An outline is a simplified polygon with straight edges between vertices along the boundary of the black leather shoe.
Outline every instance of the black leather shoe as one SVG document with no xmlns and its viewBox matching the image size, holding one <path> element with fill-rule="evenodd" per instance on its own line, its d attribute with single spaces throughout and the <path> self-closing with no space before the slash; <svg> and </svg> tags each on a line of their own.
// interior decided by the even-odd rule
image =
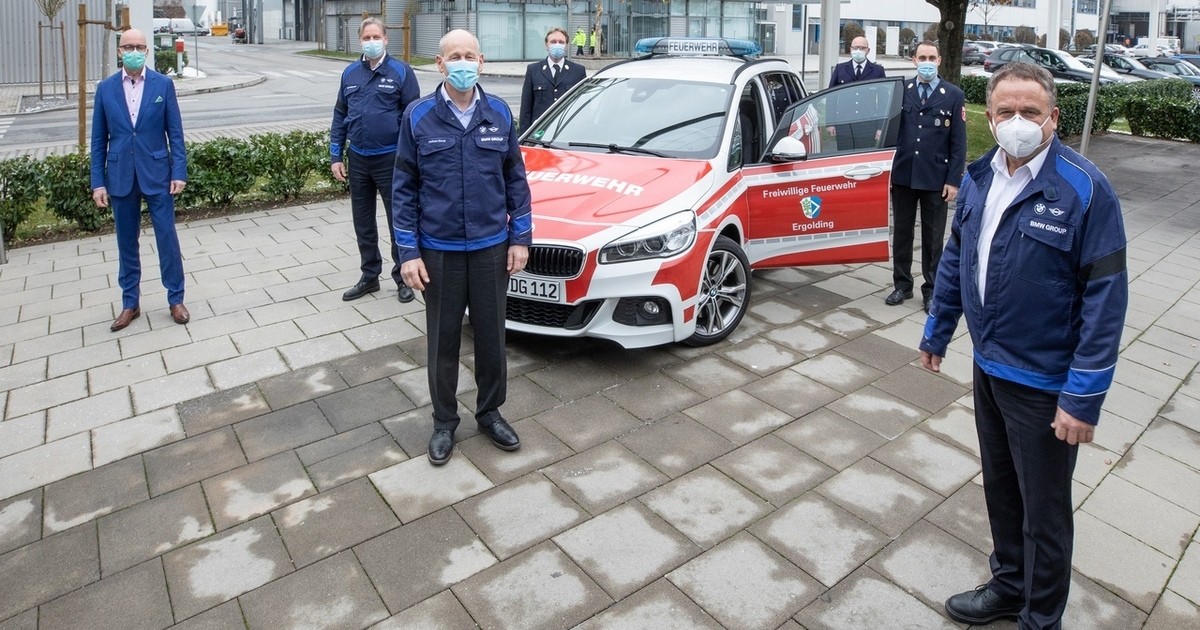
<svg viewBox="0 0 1200 630">
<path fill-rule="evenodd" d="M 890 305 L 888 306 L 898 305 L 904 302 L 904 301 L 913 297 L 913 291 L 905 291 L 898 289 L 896 289 L 885 298 L 885 304 Z"/>
<path fill-rule="evenodd" d="M 511 426 L 502 418 L 497 420 L 487 426 L 479 425 L 479 432 L 490 438 L 494 445 L 503 450 L 508 451 L 513 451 L 520 448 L 520 441 L 518 436 Z"/>
<path fill-rule="evenodd" d="M 931 297 L 925 297 L 923 301 L 923 310 L 926 314 L 930 314 Z"/>
<path fill-rule="evenodd" d="M 435 466 L 439 466 L 448 462 L 452 455 L 454 444 L 454 431 L 447 429 L 436 429 L 431 436 L 428 447 L 428 460 Z"/>
<path fill-rule="evenodd" d="M 408 303 L 414 300 L 415 296 L 413 290 L 404 284 L 398 284 L 398 301 L 401 303 Z"/>
<path fill-rule="evenodd" d="M 1006 601 L 990 589 L 989 585 L 985 584 L 978 587 L 974 590 L 951 596 L 945 603 L 945 609 L 950 618 L 961 623 L 976 625 L 987 624 L 1000 619 L 1015 619 L 1023 608 L 1023 604 L 1018 602 Z"/>
<path fill-rule="evenodd" d="M 342 297 L 343 301 L 351 301 L 380 290 L 380 285 L 378 278 L 370 279 L 364 278 L 344 293 Z"/>
</svg>

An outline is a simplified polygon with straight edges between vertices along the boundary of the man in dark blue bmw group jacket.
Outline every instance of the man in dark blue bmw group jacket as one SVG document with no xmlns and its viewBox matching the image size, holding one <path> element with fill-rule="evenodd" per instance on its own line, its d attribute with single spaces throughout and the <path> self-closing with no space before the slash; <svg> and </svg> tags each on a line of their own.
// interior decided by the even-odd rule
<svg viewBox="0 0 1200 630">
<path fill-rule="evenodd" d="M 399 302 L 410 302 L 414 297 L 412 290 L 402 282 L 400 264 L 393 234 L 391 203 L 392 179 L 400 120 L 407 105 L 419 97 L 419 86 L 411 68 L 403 61 L 390 57 L 386 52 L 387 40 L 384 22 L 374 17 L 362 21 L 359 31 L 363 57 L 346 68 L 342 75 L 331 127 L 331 167 L 333 175 L 340 181 L 349 181 L 352 216 L 361 263 L 361 275 L 358 283 L 343 294 L 343 300 L 350 301 L 379 290 L 379 279 L 382 269 L 376 214 L 376 196 L 382 195 L 391 243 L 392 277 L 397 284 Z"/>
<path fill-rule="evenodd" d="M 408 106 L 398 140 L 393 203 L 395 236 L 400 252 L 404 282 L 424 294 L 426 307 L 429 387 L 435 428 L 429 444 L 428 460 L 438 466 L 450 460 L 459 419 L 456 400 L 462 320 L 469 306 L 474 336 L 477 401 L 475 417 L 479 430 L 503 450 L 517 450 L 521 441 L 498 411 L 506 397 L 505 311 L 509 275 L 524 269 L 532 236 L 531 197 L 512 113 L 505 101 L 486 93 L 476 83 L 484 61 L 477 38 L 465 30 L 453 30 L 442 37 L 437 64 L 446 79 L 436 90 Z"/>
<path fill-rule="evenodd" d="M 951 619 L 977 626 L 1002 618 L 1016 618 L 1021 629 L 1060 628 L 1070 586 L 1073 537 L 1072 477 L 1079 443 L 1091 442 L 1105 396 L 1113 379 L 1127 303 L 1126 241 L 1119 200 L 1104 175 L 1090 162 L 1061 143 L 1055 135 L 1059 111 L 1055 106 L 1056 86 L 1048 71 L 1029 64 L 1010 62 L 992 76 L 987 89 L 988 115 L 998 147 L 969 166 L 961 187 L 950 238 L 938 269 L 932 304 L 920 346 L 922 366 L 938 372 L 960 315 L 965 316 L 974 349 L 974 406 L 980 445 L 984 490 L 994 548 L 990 562 L 992 579 L 982 587 L 950 597 L 944 606 Z"/>
</svg>

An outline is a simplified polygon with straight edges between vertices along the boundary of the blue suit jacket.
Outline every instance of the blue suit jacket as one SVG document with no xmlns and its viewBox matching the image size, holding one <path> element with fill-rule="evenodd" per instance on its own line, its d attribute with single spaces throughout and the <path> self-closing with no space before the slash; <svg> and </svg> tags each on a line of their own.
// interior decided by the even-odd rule
<svg viewBox="0 0 1200 630">
<path fill-rule="evenodd" d="M 172 79 L 146 68 L 144 72 L 145 80 L 136 128 L 132 124 L 121 81 L 124 75 L 120 71 L 99 83 L 95 92 L 91 142 L 91 185 L 93 189 L 104 187 L 110 196 L 124 197 L 132 193 L 135 176 L 141 194 L 155 195 L 168 193 L 171 180 L 187 180 L 187 165 L 181 116 Z"/>
<path fill-rule="evenodd" d="M 829 86 L 831 87 L 855 81 L 854 68 L 854 63 L 852 60 L 836 64 L 833 69 Z M 862 78 L 857 80 L 865 81 L 872 79 L 881 79 L 886 77 L 884 67 L 867 59 L 864 63 Z"/>
</svg>

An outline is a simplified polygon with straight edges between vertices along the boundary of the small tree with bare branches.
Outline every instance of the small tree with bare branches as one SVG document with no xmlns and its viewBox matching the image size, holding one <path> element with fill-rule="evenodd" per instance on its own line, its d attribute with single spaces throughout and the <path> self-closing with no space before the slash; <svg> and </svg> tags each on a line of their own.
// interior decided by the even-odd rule
<svg viewBox="0 0 1200 630">
<path fill-rule="evenodd" d="M 979 15 L 983 26 L 983 33 L 991 33 L 990 25 L 995 18 L 998 10 L 1002 7 L 1011 6 L 1014 0 L 970 0 L 970 11 Z"/>
<path fill-rule="evenodd" d="M 45 82 L 42 76 L 41 70 L 45 65 L 46 50 L 53 50 L 53 38 L 55 31 L 59 31 L 61 35 L 63 55 L 63 79 L 66 96 L 70 96 L 66 55 L 65 24 L 54 26 L 54 21 L 66 4 L 66 0 L 34 0 L 35 5 L 46 18 L 47 24 L 43 25 L 39 19 L 38 34 L 39 44 L 38 48 L 39 62 L 39 94 L 40 98 L 45 98 Z M 51 38 L 50 46 L 44 46 L 41 41 L 43 29 L 49 29 Z"/>
</svg>

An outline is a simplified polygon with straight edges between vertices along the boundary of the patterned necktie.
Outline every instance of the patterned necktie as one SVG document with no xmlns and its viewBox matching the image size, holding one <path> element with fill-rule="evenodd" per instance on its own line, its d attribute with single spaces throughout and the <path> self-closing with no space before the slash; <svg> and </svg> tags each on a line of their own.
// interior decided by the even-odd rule
<svg viewBox="0 0 1200 630">
<path fill-rule="evenodd" d="M 930 87 L 926 84 L 919 84 L 919 93 L 922 105 L 924 105 L 928 99 Z"/>
<path fill-rule="evenodd" d="M 861 79 L 862 75 L 862 65 L 860 64 L 861 65 L 856 65 L 855 74 L 855 79 L 856 81 Z"/>
</svg>

